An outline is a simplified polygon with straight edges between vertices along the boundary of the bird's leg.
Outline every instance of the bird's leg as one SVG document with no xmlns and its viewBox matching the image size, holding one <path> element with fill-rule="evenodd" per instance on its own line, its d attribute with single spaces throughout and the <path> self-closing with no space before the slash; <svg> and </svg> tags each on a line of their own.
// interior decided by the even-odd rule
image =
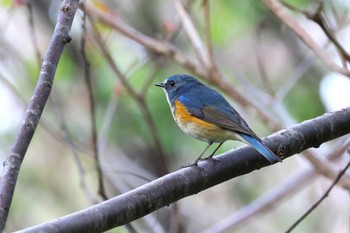
<svg viewBox="0 0 350 233">
<path fill-rule="evenodd" d="M 198 162 L 204 154 L 212 144 L 212 142 L 208 143 L 208 144 L 204 150 L 200 155 L 195 161 L 193 164 L 190 165 L 195 165 L 195 167 L 198 163 Z"/>
<path fill-rule="evenodd" d="M 217 150 L 221 147 L 224 142 L 221 142 L 217 147 L 208 158 L 208 159 L 212 159 Z"/>
</svg>

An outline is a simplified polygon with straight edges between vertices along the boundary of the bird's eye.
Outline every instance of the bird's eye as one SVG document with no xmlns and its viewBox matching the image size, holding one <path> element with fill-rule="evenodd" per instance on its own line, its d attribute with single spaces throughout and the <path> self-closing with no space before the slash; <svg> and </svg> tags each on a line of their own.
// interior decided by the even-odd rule
<svg viewBox="0 0 350 233">
<path fill-rule="evenodd" d="M 175 81 L 171 80 L 170 82 L 169 80 L 169 84 L 172 88 L 175 84 Z"/>
</svg>

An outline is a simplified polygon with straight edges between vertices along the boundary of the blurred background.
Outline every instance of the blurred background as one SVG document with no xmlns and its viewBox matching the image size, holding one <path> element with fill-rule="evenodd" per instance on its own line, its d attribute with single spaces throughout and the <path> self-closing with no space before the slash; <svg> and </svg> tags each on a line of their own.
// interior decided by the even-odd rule
<svg viewBox="0 0 350 233">
<path fill-rule="evenodd" d="M 350 105 L 350 79 L 329 70 L 301 40 L 269 10 L 262 1 L 251 0 L 193 1 L 135 0 L 85 1 L 91 11 L 85 21 L 81 9 L 77 12 L 71 32 L 72 41 L 65 48 L 58 67 L 51 95 L 23 163 L 7 225 L 7 231 L 10 232 L 41 223 L 88 207 L 103 200 L 98 193 L 99 182 L 94 149 L 91 115 L 91 96 L 94 100 L 93 111 L 96 126 L 98 155 L 103 176 L 106 196 L 110 198 L 130 190 L 193 162 L 207 145 L 184 134 L 174 122 L 164 92 L 153 85 L 174 73 L 187 73 L 194 75 L 223 93 L 260 137 L 267 136 L 280 129 Z M 300 155 L 296 155 L 283 162 L 226 182 L 164 208 L 132 223 L 137 232 L 285 232 L 325 191 L 333 181 L 316 171 L 313 164 Z M 42 59 L 50 41 L 61 1 L 29 0 L 0 0 L 0 159 L 4 162 L 24 117 L 26 107 L 36 85 Z M 99 21 L 95 10 L 115 21 L 120 21 L 156 41 L 169 41 L 192 62 L 203 66 L 192 39 L 198 36 L 206 46 L 211 45 L 213 50 L 213 60 L 219 73 L 217 80 L 225 80 L 237 94 L 225 90 L 208 75 L 200 75 L 170 55 L 146 47 L 130 36 L 126 36 L 106 22 Z M 292 232 L 349 232 L 350 203 L 348 189 L 337 186 L 317 209 Z M 316 12 L 319 1 L 285 0 L 288 4 L 296 8 L 290 12 L 293 17 L 328 55 L 333 61 L 341 66 L 342 59 L 319 25 L 306 18 L 302 11 Z M 349 45 L 350 34 L 349 23 L 349 0 L 323 1 L 323 13 L 331 30 L 346 50 Z M 348 137 L 341 137 L 309 151 L 321 159 L 333 158 L 327 163 L 337 170 L 342 169 L 349 158 L 345 152 L 349 142 Z M 233 141 L 224 143 L 218 154 L 242 145 Z M 86 80 L 86 62 L 88 62 L 92 88 L 90 92 Z M 197 33 L 191 34 L 183 24 L 188 19 Z M 109 232 L 128 232 L 123 226 Z M 82 39 L 86 56 L 82 55 Z M 181 6 L 186 12 L 181 16 Z"/>
</svg>

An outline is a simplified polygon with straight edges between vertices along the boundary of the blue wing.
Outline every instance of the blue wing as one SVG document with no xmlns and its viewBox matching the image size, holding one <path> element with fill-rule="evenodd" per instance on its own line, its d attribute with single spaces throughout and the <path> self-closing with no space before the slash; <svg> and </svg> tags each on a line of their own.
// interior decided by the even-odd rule
<svg viewBox="0 0 350 233">
<path fill-rule="evenodd" d="M 259 152 L 268 160 L 272 163 L 275 162 L 281 162 L 281 159 L 274 154 L 269 148 L 262 144 L 261 140 L 250 128 L 246 122 L 239 114 L 226 100 L 222 95 L 213 89 L 203 85 L 193 89 L 190 91 L 179 96 L 179 100 L 185 105 L 189 113 L 207 122 L 214 124 L 223 128 L 228 129 L 233 131 L 242 137 L 245 141 L 251 145 Z"/>
<path fill-rule="evenodd" d="M 214 124 L 223 128 L 231 130 L 238 133 L 239 132 L 243 133 L 257 137 L 254 132 L 250 129 L 248 125 L 245 121 L 239 114 L 227 101 L 222 95 L 215 90 L 206 86 L 202 85 L 192 89 L 189 91 L 179 96 L 179 100 L 185 105 L 190 114 L 207 122 Z"/>
</svg>

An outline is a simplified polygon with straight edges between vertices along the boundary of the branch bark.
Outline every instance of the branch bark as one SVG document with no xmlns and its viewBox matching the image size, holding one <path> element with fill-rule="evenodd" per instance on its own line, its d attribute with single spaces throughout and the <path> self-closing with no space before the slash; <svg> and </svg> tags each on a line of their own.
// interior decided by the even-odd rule
<svg viewBox="0 0 350 233">
<path fill-rule="evenodd" d="M 38 232 L 101 232 L 130 222 L 147 214 L 170 204 L 184 197 L 192 195 L 223 182 L 229 179 L 249 173 L 257 169 L 267 166 L 268 162 L 251 147 L 245 146 L 238 149 L 227 152 L 219 156 L 215 157 L 215 160 L 203 161 L 198 164 L 198 167 L 190 167 L 184 168 L 153 181 L 131 191 L 91 207 L 57 219 L 20 231 L 25 233 Z M 329 113 L 278 132 L 263 140 L 266 145 L 274 152 L 280 156 L 286 158 L 312 147 L 318 147 L 325 142 L 344 135 L 350 133 L 350 107 L 339 111 Z M 349 185 L 344 188 L 350 190 Z"/>
<path fill-rule="evenodd" d="M 4 164 L 4 168 L 0 185 L 0 232 L 4 231 L 16 184 L 17 179 L 23 159 L 33 136 L 50 93 L 53 83 L 54 77 L 59 60 L 65 44 L 70 42 L 71 38 L 68 34 L 70 30 L 74 17 L 76 11 L 78 6 L 79 0 L 67 0 L 63 2 L 59 12 L 56 25 L 52 39 L 44 57 L 38 81 L 31 100 L 26 111 L 25 118 L 13 144 L 10 152 Z"/>
</svg>

